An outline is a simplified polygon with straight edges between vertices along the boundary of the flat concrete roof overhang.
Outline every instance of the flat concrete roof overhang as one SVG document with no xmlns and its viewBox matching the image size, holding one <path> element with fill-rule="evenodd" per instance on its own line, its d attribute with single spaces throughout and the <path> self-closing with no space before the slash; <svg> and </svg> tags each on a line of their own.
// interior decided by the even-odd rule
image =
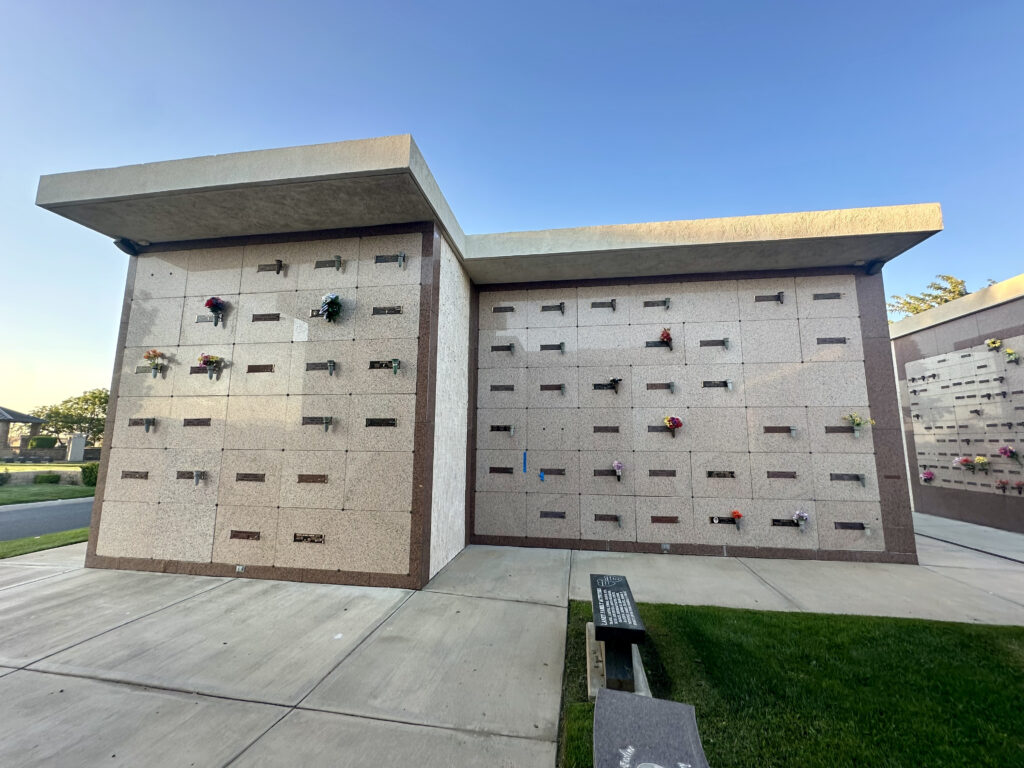
<svg viewBox="0 0 1024 768">
<path fill-rule="evenodd" d="M 41 176 L 35 204 L 115 239 L 127 239 L 140 244 L 163 244 L 241 236 L 301 232 L 438 220 L 458 248 L 464 247 L 464 234 L 410 135 L 219 155 Z"/>
<path fill-rule="evenodd" d="M 485 284 L 862 266 L 870 272 L 943 228 L 938 203 L 477 235 L 466 237 L 410 135 L 239 153 L 44 176 L 40 180 L 36 204 L 117 240 L 130 240 L 129 251 L 187 247 L 189 242 L 437 220 L 458 252 L 472 280 Z"/>
<path fill-rule="evenodd" d="M 858 266 L 880 269 L 883 264 L 942 229 L 941 207 L 937 204 L 912 205 L 635 224 L 468 236 L 466 266 L 473 280 L 479 283 L 646 276 Z"/>
</svg>

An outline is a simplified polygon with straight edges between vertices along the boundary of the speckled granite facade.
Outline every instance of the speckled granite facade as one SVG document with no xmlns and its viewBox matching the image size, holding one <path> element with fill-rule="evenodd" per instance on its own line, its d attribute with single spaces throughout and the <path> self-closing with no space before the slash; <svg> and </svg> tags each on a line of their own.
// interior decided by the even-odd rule
<svg viewBox="0 0 1024 768">
<path fill-rule="evenodd" d="M 424 578 L 413 570 L 423 553 L 422 528 L 415 528 L 413 463 L 421 363 L 421 291 L 431 303 L 431 285 L 423 286 L 423 243 L 433 239 L 433 226 L 401 233 L 149 253 L 134 257 L 115 389 L 105 479 L 98 493 L 98 525 L 91 555 L 92 565 L 230 573 L 313 580 L 419 586 Z M 343 306 L 337 323 L 311 314 L 326 293 L 338 293 Z M 462 344 L 463 357 L 449 353 L 449 365 L 465 367 L 466 338 L 448 323 L 446 350 Z M 214 325 L 204 302 L 216 294 L 229 304 L 222 321 Z M 200 353 L 218 354 L 225 363 L 213 376 L 196 366 Z M 165 355 L 163 370 L 153 377 L 142 354 L 154 347 Z M 461 269 L 449 250 L 446 275 L 458 290 Z M 463 529 L 455 532 L 461 549 Z"/>
<path fill-rule="evenodd" d="M 885 438 L 899 437 L 894 422 L 854 430 L 843 417 L 854 412 L 869 420 L 873 413 L 861 315 L 874 312 L 881 279 L 849 274 L 789 275 L 750 279 L 529 286 L 481 290 L 479 302 L 478 374 L 473 541 L 597 549 L 908 561 L 916 556 L 897 536 L 886 537 L 886 514 L 895 521 L 908 514 L 905 491 L 882 494 L 874 429 Z M 886 483 L 903 479 L 902 462 L 882 467 Z M 679 417 L 683 425 L 674 434 L 663 427 L 665 416 Z M 792 522 L 797 510 L 810 517 L 803 529 Z M 671 346 L 660 342 L 664 328 L 670 332 Z M 732 510 L 742 513 L 741 525 L 733 525 Z M 858 297 L 862 283 L 870 296 Z"/>
</svg>

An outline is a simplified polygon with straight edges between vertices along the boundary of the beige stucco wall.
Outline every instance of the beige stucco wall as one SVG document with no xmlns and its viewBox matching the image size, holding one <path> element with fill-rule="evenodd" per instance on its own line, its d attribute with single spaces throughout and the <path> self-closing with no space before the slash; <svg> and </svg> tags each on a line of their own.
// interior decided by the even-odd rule
<svg viewBox="0 0 1024 768">
<path fill-rule="evenodd" d="M 443 240 L 440 251 L 439 324 L 437 352 L 436 398 L 430 560 L 430 576 L 434 575 L 463 548 L 465 541 L 466 443 L 467 428 L 470 281 L 448 243 Z"/>
<path fill-rule="evenodd" d="M 139 256 L 115 412 L 96 553 L 103 556 L 398 574 L 409 573 L 412 472 L 422 235 L 408 234 L 171 252 Z M 309 316 L 327 292 L 339 294 L 344 308 L 339 323 Z M 201 352 L 222 356 L 227 362 L 218 378 L 190 372 Z M 223 325 L 196 321 L 210 316 L 203 303 L 215 294 L 229 303 Z M 168 356 L 166 372 L 153 379 L 141 356 L 152 347 Z M 370 369 L 370 361 L 400 359 L 400 371 Z M 378 263 L 375 256 L 406 253 L 404 268 L 394 262 Z M 367 427 L 371 418 L 394 418 L 396 427 Z M 257 269 L 278 259 L 285 264 L 281 274 Z M 177 474 L 194 470 L 206 474 L 199 484 Z M 295 541 L 297 533 L 324 537 L 322 543 Z M 334 359 L 337 372 L 306 367 Z M 340 255 L 344 269 L 315 264 Z M 131 419 L 156 419 L 148 433 Z M 374 307 L 401 307 L 400 313 L 374 313 Z M 302 421 L 330 417 L 329 427 Z"/>
<path fill-rule="evenodd" d="M 813 550 L 880 550 L 884 547 L 878 479 L 870 427 L 855 437 L 842 417 L 853 411 L 870 418 L 856 284 L 852 275 L 590 286 L 481 292 L 475 517 L 475 535 L 527 542 L 531 540 L 713 545 Z M 799 510 L 811 514 L 807 531 L 772 524 Z M 742 529 L 711 521 L 736 509 L 744 514 Z M 675 437 L 660 428 L 670 414 L 684 421 Z M 669 327 L 673 348 L 649 346 Z M 836 523 L 863 523 L 868 530 L 836 529 Z M 626 465 L 619 481 L 611 470 L 616 459 Z M 599 387 L 613 378 L 621 379 L 617 392 Z M 796 434 L 763 431 L 768 427 L 791 427 Z M 784 302 L 756 300 L 782 291 Z M 864 475 L 864 484 L 832 475 Z M 732 388 L 704 384 L 729 381 Z"/>
</svg>

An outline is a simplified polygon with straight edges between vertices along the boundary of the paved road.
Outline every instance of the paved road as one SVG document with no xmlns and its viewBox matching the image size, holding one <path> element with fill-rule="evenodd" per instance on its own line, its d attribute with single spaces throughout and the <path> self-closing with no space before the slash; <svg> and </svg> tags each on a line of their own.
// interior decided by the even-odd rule
<svg viewBox="0 0 1024 768">
<path fill-rule="evenodd" d="M 15 539 L 80 528 L 89 526 L 93 501 L 91 497 L 58 501 L 0 506 L 0 541 Z"/>
</svg>

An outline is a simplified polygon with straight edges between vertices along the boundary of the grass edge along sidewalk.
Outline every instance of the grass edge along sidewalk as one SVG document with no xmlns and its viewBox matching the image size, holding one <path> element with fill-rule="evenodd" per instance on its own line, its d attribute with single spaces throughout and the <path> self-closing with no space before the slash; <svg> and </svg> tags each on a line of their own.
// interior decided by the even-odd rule
<svg viewBox="0 0 1024 768">
<path fill-rule="evenodd" d="M 46 484 L 47 485 L 10 485 L 0 486 L 0 508 L 6 505 L 58 500 L 86 498 L 93 497 L 96 489 L 91 486 Z"/>
<path fill-rule="evenodd" d="M 858 616 L 754 611 L 709 607 L 639 604 L 650 638 L 640 649 L 654 696 L 694 704 L 705 753 L 714 768 L 825 766 L 831 768 L 962 765 L 999 767 L 1016 764 L 1024 750 L 1024 628 Z M 590 602 L 570 602 L 558 763 L 561 768 L 592 767 L 593 705 L 587 701 L 586 678 L 585 623 L 592 618 Z"/>
<path fill-rule="evenodd" d="M 83 542 L 88 539 L 89 528 L 85 527 L 61 532 L 0 542 L 0 560 L 21 555 Z"/>
</svg>

